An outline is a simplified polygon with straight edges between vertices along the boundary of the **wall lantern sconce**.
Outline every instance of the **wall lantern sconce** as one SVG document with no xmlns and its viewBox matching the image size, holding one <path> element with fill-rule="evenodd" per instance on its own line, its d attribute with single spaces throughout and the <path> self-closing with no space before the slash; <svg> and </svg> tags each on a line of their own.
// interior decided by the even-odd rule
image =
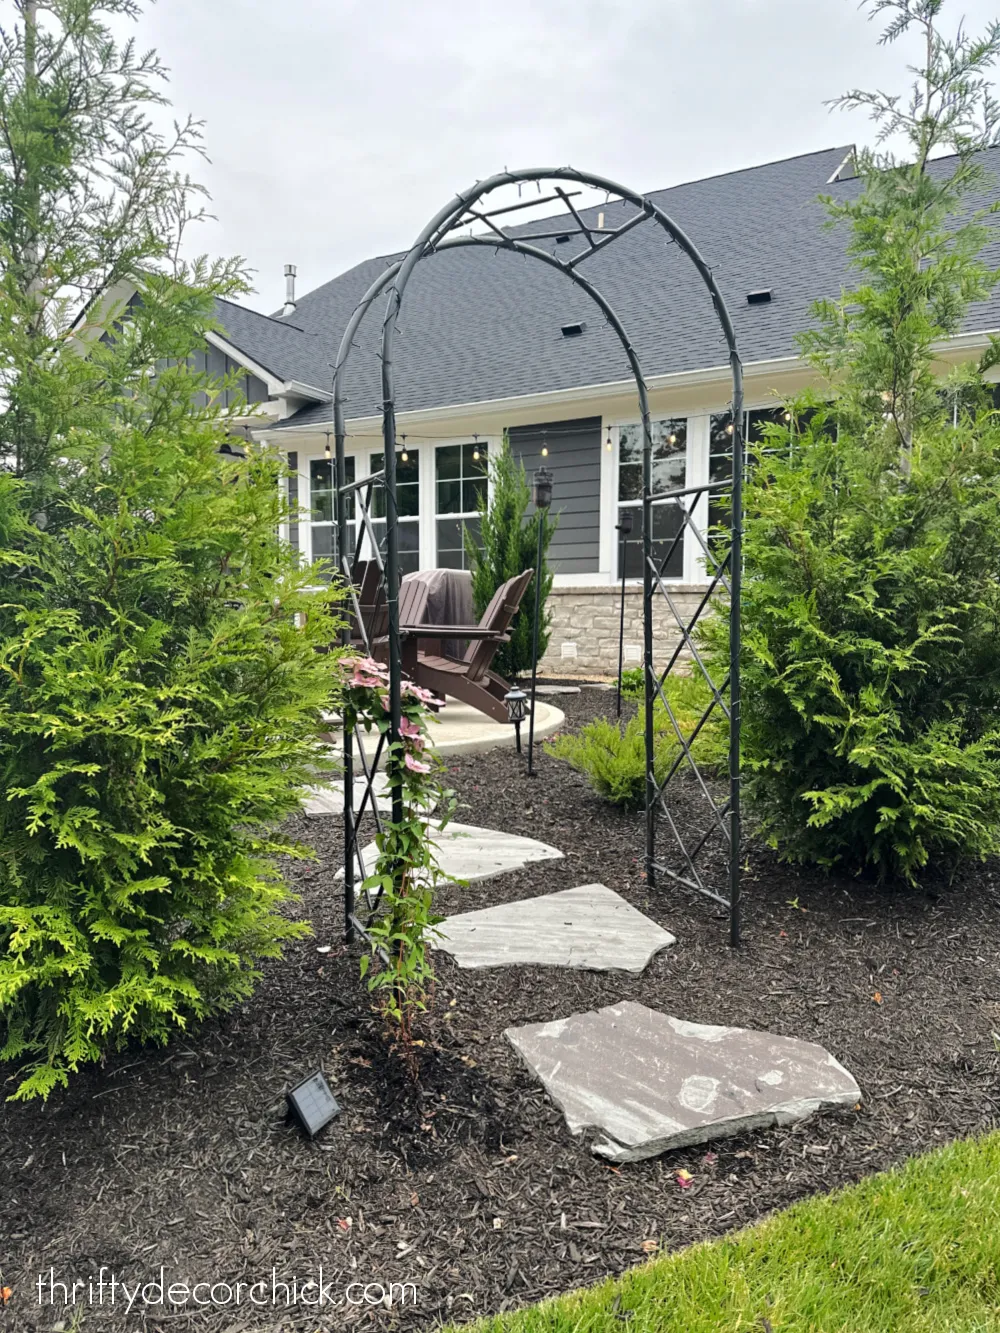
<svg viewBox="0 0 1000 1333">
<path fill-rule="evenodd" d="M 533 474 L 533 502 L 536 509 L 547 509 L 551 506 L 552 498 L 553 474 L 547 468 L 539 468 Z"/>
</svg>

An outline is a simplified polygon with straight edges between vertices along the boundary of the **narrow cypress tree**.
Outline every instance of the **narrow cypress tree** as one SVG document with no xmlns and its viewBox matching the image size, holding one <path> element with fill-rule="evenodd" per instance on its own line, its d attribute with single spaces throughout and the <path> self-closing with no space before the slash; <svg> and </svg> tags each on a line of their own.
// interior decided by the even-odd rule
<svg viewBox="0 0 1000 1333">
<path fill-rule="evenodd" d="M 542 598 L 538 652 L 540 660 L 548 646 L 551 617 L 546 608 L 553 577 L 545 558 L 559 519 L 548 510 L 526 515 L 532 500 L 523 461 L 514 457 L 506 434 L 500 452 L 490 459 L 490 496 L 488 502 L 480 501 L 481 527 L 481 545 L 477 546 L 469 531 L 465 533 L 466 550 L 472 572 L 473 599 L 477 615 L 482 615 L 497 589 L 509 579 L 536 565 L 539 522 L 543 525 L 542 550 L 541 589 Z M 509 643 L 502 645 L 494 660 L 495 670 L 510 679 L 531 672 L 535 584 L 533 580 L 526 591 L 519 610 L 511 626 Z"/>
</svg>

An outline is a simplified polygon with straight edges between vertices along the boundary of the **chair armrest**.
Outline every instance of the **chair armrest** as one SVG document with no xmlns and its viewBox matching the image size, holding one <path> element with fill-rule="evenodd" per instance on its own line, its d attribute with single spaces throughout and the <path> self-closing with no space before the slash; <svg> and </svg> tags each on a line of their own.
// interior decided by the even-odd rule
<svg viewBox="0 0 1000 1333">
<path fill-rule="evenodd" d="M 499 634 L 494 630 L 482 628 L 478 626 L 432 625 L 425 624 L 411 625 L 403 624 L 400 628 L 401 632 L 413 638 L 466 639 L 505 641 L 510 637 Z"/>
</svg>

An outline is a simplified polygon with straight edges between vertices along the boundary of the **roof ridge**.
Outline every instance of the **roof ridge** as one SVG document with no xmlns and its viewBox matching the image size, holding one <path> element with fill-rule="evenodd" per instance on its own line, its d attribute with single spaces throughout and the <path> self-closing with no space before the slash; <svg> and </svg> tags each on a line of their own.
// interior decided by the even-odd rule
<svg viewBox="0 0 1000 1333">
<path fill-rule="evenodd" d="M 843 154 L 855 148 L 855 144 L 842 144 L 802 153 L 789 155 L 785 157 L 679 182 L 643 192 L 648 197 L 663 194 L 673 190 L 760 170 L 790 162 L 838 152 Z M 387 267 L 407 254 L 407 248 L 369 257 L 351 265 L 304 294 L 299 300 L 304 301 L 351 272 L 364 266 L 382 263 Z M 522 223 L 508 224 L 511 231 L 543 224 L 568 216 L 564 210 L 535 218 Z M 585 212 L 601 208 L 600 204 L 586 205 Z"/>
<path fill-rule="evenodd" d="M 216 300 L 225 304 L 229 305 L 242 312 L 273 323 L 282 328 L 291 329 L 310 337 L 315 337 L 316 335 L 303 327 L 257 310 L 221 296 L 216 296 Z"/>
</svg>

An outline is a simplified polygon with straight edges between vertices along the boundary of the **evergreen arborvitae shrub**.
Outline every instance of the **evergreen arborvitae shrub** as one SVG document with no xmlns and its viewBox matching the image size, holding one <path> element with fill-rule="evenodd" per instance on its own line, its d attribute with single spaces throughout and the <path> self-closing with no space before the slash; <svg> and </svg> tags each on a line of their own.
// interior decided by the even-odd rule
<svg viewBox="0 0 1000 1333">
<path fill-rule="evenodd" d="M 938 25 L 944 0 L 871 0 L 871 13 L 887 13 L 886 44 L 917 30 L 922 59 L 909 97 L 853 91 L 840 103 L 868 110 L 878 127 L 878 143 L 902 143 L 904 155 L 862 149 L 856 156 L 857 177 L 827 200 L 831 226 L 842 227 L 858 285 L 816 305 L 816 326 L 802 336 L 803 349 L 826 383 L 828 401 L 794 404 L 788 428 L 771 426 L 761 459 L 749 469 L 746 503 L 742 746 L 747 805 L 774 846 L 789 859 L 914 881 L 924 867 L 950 868 L 963 856 L 983 857 L 1000 849 L 1000 425 L 982 375 L 1000 360 L 1000 347 L 946 376 L 937 355 L 942 342 L 967 328 L 970 305 L 991 295 L 999 275 L 982 260 L 998 188 L 982 153 L 996 142 L 998 119 L 990 70 L 1000 56 L 1000 24 L 990 24 L 982 38 L 944 36 Z M 707 632 L 722 636 L 720 619 Z"/>
<path fill-rule="evenodd" d="M 950 866 L 961 856 L 983 856 L 1000 848 L 1000 424 L 994 411 L 983 407 L 952 426 L 944 413 L 935 427 L 924 421 L 906 479 L 900 477 L 898 444 L 879 430 L 830 438 L 821 413 L 799 435 L 774 429 L 770 443 L 787 454 L 769 456 L 769 479 L 753 472 L 748 486 L 743 613 L 743 760 L 747 805 L 774 846 L 788 859 L 913 880 L 925 865 Z"/>
<path fill-rule="evenodd" d="M 490 496 L 488 504 L 481 505 L 481 541 L 478 547 L 468 531 L 465 538 L 467 555 L 472 573 L 473 600 L 477 616 L 481 616 L 498 588 L 511 578 L 536 565 L 539 523 L 543 524 L 538 659 L 542 658 L 548 646 L 551 618 L 546 605 L 554 579 L 545 559 L 558 519 L 548 510 L 534 513 L 526 519 L 531 493 L 523 462 L 514 456 L 506 436 L 500 452 L 490 459 Z M 519 609 L 509 629 L 509 642 L 500 646 L 494 658 L 493 669 L 509 679 L 530 673 L 532 666 L 533 627 L 535 584 L 533 579 L 525 592 Z"/>
<path fill-rule="evenodd" d="M 72 1070 L 131 1038 L 164 1042 L 173 1031 L 246 998 L 259 964 L 307 929 L 281 913 L 290 893 L 274 865 L 277 855 L 304 855 L 277 826 L 297 808 L 313 772 L 318 711 L 331 703 L 330 661 L 315 650 L 335 633 L 326 599 L 303 590 L 309 575 L 279 540 L 281 463 L 272 454 L 251 448 L 245 461 L 219 457 L 220 429 L 214 412 L 192 404 L 201 379 L 182 367 L 137 382 L 113 429 L 78 434 L 63 496 L 51 498 L 42 529 L 24 512 L 24 484 L 3 476 L 0 488 L 0 1059 L 27 1061 L 17 1096 L 46 1094 Z"/>
<path fill-rule="evenodd" d="M 0 1061 L 15 1062 L 0 1077 L 20 1097 L 47 1094 L 78 1067 L 133 1039 L 157 1041 L 248 996 L 260 963 L 307 929 L 283 911 L 290 897 L 275 858 L 303 854 L 279 828 L 314 775 L 319 712 L 334 703 L 329 658 L 315 651 L 337 637 L 333 595 L 304 591 L 316 578 L 278 536 L 285 513 L 279 457 L 253 444 L 232 450 L 239 383 L 200 374 L 217 299 L 247 290 L 240 259 L 181 261 L 204 197 L 187 169 L 200 144 L 199 122 L 152 115 L 165 104 L 163 69 L 155 53 L 121 38 L 122 25 L 140 16 L 136 0 L 60 0 L 40 6 L 19 4 L 0 44 Z"/>
</svg>

